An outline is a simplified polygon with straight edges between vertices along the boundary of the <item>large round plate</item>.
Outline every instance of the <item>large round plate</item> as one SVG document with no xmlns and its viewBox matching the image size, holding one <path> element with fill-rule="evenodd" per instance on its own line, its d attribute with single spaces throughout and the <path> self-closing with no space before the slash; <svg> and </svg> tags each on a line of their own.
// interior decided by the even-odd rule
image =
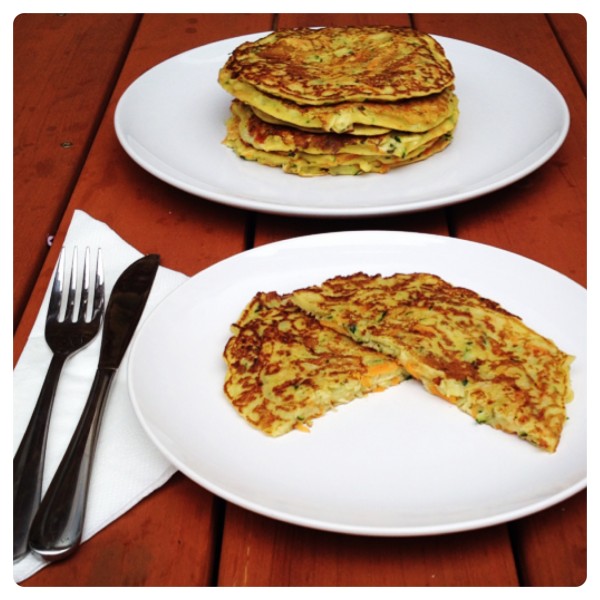
<svg viewBox="0 0 600 600">
<path fill-rule="evenodd" d="M 134 339 L 128 370 L 130 394 L 139 419 L 154 443 L 183 473 L 213 493 L 247 509 L 279 520 L 325 530 L 379 536 L 427 535 L 470 529 L 510 520 L 543 509 L 581 490 L 586 483 L 586 294 L 583 288 L 556 272 L 530 260 L 483 245 L 430 235 L 392 232 L 355 232 L 310 236 L 268 245 L 235 256 L 199 273 L 173 292 L 151 313 Z M 565 351 L 577 356 L 572 369 L 575 398 L 568 406 L 568 419 L 558 451 L 552 455 L 490 427 L 478 425 L 454 406 L 425 392 L 415 380 L 353 402 L 316 420 L 309 434 L 298 431 L 273 439 L 249 426 L 234 410 L 223 393 L 225 367 L 222 352 L 230 333 L 229 328 L 256 290 L 286 292 L 339 274 L 350 274 L 360 270 L 370 273 L 430 272 L 500 302 L 541 333 L 550 337 Z"/>
<path fill-rule="evenodd" d="M 429 209 L 466 200 L 496 190 L 523 177 L 547 161 L 561 145 L 569 128 L 569 114 L 564 99 L 550 82 L 534 70 L 509 57 L 479 46 L 438 36 L 454 66 L 461 114 L 453 143 L 443 152 L 424 161 L 380 175 L 304 178 L 286 174 L 277 169 L 242 160 L 222 144 L 231 98 L 217 83 L 217 74 L 230 52 L 243 41 L 260 37 L 265 33 L 229 39 L 197 48 L 174 57 L 154 67 L 134 82 L 119 100 L 115 116 L 116 133 L 123 147 L 136 162 L 155 176 L 185 191 L 218 202 L 258 211 L 303 216 L 372 216 Z"/>
</svg>

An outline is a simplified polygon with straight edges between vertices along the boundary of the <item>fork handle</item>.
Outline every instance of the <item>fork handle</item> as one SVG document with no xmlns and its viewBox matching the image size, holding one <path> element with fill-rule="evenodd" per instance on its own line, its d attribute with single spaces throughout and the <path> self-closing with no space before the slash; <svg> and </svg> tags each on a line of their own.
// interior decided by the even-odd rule
<svg viewBox="0 0 600 600">
<path fill-rule="evenodd" d="M 47 437 L 52 407 L 60 375 L 68 354 L 54 353 L 33 412 L 25 432 L 13 460 L 13 561 L 18 561 L 23 558 L 28 551 L 28 537 L 30 528 L 37 509 L 40 504 Z"/>
<path fill-rule="evenodd" d="M 41 503 L 32 525 L 29 538 L 30 548 L 37 554 L 50 561 L 60 560 L 69 556 L 77 549 L 81 540 L 93 459 L 104 406 L 112 380 L 116 371 L 112 369 L 98 369 L 93 382 L 88 399 L 69 445 Z"/>
</svg>

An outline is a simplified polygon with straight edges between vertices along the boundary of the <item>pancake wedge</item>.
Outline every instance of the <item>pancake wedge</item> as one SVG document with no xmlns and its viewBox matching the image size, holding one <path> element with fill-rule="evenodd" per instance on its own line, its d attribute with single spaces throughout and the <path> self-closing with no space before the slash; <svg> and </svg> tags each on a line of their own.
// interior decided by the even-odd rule
<svg viewBox="0 0 600 600">
<path fill-rule="evenodd" d="M 258 293 L 248 304 L 239 319 L 232 327 L 232 335 L 224 350 L 227 372 L 224 390 L 232 405 L 248 423 L 270 436 L 280 436 L 296 428 L 305 429 L 311 426 L 313 420 L 337 406 L 374 391 L 378 391 L 397 384 L 410 376 L 394 359 L 373 350 L 356 344 L 347 337 L 319 324 L 317 320 L 300 310 L 286 298 L 274 293 Z"/>
<path fill-rule="evenodd" d="M 226 62 L 226 69 L 231 79 L 236 79 L 272 96 L 290 100 L 298 104 L 319 105 L 343 102 L 393 101 L 439 93 L 453 84 L 454 78 L 452 67 L 439 43 L 429 35 L 407 28 L 388 26 L 366 26 L 362 27 L 329 27 L 318 29 L 299 28 L 276 31 L 256 41 L 244 43 L 237 47 Z"/>
<path fill-rule="evenodd" d="M 324 325 L 400 361 L 411 375 L 422 382 L 426 389 L 456 405 L 477 421 L 518 436 L 549 452 L 556 451 L 566 417 L 566 405 L 573 395 L 570 384 L 570 366 L 574 358 L 563 352 L 550 340 L 537 333 L 496 303 L 463 288 L 455 287 L 436 276 L 422 273 L 393 275 L 388 277 L 359 274 L 333 278 L 320 285 L 296 291 L 291 296 L 294 303 L 317 318 Z"/>
</svg>

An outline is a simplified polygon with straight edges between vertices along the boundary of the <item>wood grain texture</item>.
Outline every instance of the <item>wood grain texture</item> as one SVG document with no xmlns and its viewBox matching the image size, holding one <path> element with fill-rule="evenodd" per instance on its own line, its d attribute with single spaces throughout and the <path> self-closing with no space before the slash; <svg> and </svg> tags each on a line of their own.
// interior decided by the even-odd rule
<svg viewBox="0 0 600 600">
<path fill-rule="evenodd" d="M 326 233 L 338 231 L 369 230 L 383 230 L 410 231 L 443 235 L 448 235 L 448 229 L 444 210 L 439 210 L 426 213 L 420 213 L 382 218 L 356 219 L 299 219 L 281 216 L 269 215 L 257 215 L 254 230 L 254 242 L 256 246 L 298 236 Z"/>
<path fill-rule="evenodd" d="M 482 546 L 473 545 L 474 536 L 467 535 L 452 536 L 452 542 L 460 551 L 449 553 L 442 549 L 451 538 L 446 538 L 440 547 L 439 539 L 392 540 L 369 539 L 317 532 L 308 532 L 300 528 L 270 521 L 228 505 L 220 566 L 219 585 L 266 586 L 290 585 L 299 586 L 516 585 L 518 581 L 506 528 L 501 527 L 489 532 L 488 541 L 477 540 Z M 300 235 L 354 229 L 377 229 L 415 231 L 448 235 L 448 226 L 444 209 L 425 213 L 373 219 L 301 219 L 259 214 L 256 219 L 254 244 L 258 245 Z M 410 25 L 409 15 L 382 16 L 378 15 L 286 15 L 279 16 L 279 28 L 301 26 L 393 23 L 397 25 Z M 484 556 L 490 550 L 493 554 L 489 563 L 495 565 L 492 570 L 482 570 L 465 558 L 471 553 Z"/>
<path fill-rule="evenodd" d="M 219 580 L 221 586 L 359 586 L 510 586 L 519 584 L 506 527 L 496 527 L 474 532 L 440 536 L 413 538 L 376 538 L 345 535 L 315 531 L 271 520 L 228 504 L 226 516 Z"/>
<path fill-rule="evenodd" d="M 15 21 L 15 54 L 24 70 L 15 80 L 15 272 L 15 298 L 25 305 L 12 345 L 17 360 L 37 313 L 73 211 L 78 208 L 103 221 L 141 251 L 161 253 L 163 265 L 191 275 L 247 247 L 311 233 L 365 229 L 427 232 L 482 242 L 519 253 L 548 265 L 586 285 L 586 97 L 585 20 L 577 15 L 507 14 L 171 14 L 74 16 L 67 21 L 56 15 L 23 15 Z M 258 214 L 210 202 L 166 185 L 136 165 L 119 145 L 112 125 L 116 103 L 128 86 L 147 69 L 178 53 L 220 39 L 283 27 L 354 23 L 413 25 L 425 31 L 476 43 L 510 55 L 544 74 L 565 96 L 571 115 L 571 128 L 564 145 L 547 164 L 514 185 L 463 204 L 416 214 L 364 219 L 310 219 Z M 24 586 L 514 586 L 578 586 L 587 579 L 587 500 L 585 491 L 545 511 L 505 525 L 451 535 L 420 538 L 379 538 L 348 536 L 312 530 L 267 519 L 219 499 L 178 473 L 166 484 L 82 546 L 74 558 L 51 566 L 24 582 Z M 81 136 L 73 147 L 55 149 L 53 145 L 64 131 Z M 46 233 L 56 233 L 55 245 L 48 251 L 44 245 Z M 99 43 L 108 46 L 105 53 L 96 53 Z"/>
<path fill-rule="evenodd" d="M 565 587 L 582 586 L 588 578 L 587 565 L 587 492 L 583 491 L 573 497 L 547 510 L 517 521 L 511 524 L 511 532 L 515 546 L 515 554 L 521 576 L 521 584 L 528 586 L 548 586 Z"/>
<path fill-rule="evenodd" d="M 118 527 L 107 527 L 79 548 L 76 561 L 68 560 L 50 565 L 25 582 L 24 586 L 54 586 L 58 585 L 70 587 L 84 586 L 172 586 L 191 585 L 204 586 L 211 583 L 214 566 L 214 546 L 220 533 L 217 529 L 219 500 L 180 474 L 175 474 L 161 489 L 143 500 L 133 509 L 120 518 Z"/>
<path fill-rule="evenodd" d="M 497 246 L 515 252 L 558 270 L 582 285 L 586 284 L 587 261 L 586 256 L 587 195 L 586 182 L 586 108 L 585 97 L 545 16 L 537 14 L 511 15 L 482 15 L 471 15 L 466 19 L 460 15 L 424 15 L 415 17 L 415 26 L 425 30 L 479 44 L 506 54 L 537 70 L 551 81 L 563 95 L 568 105 L 571 116 L 570 130 L 563 145 L 548 162 L 528 176 L 501 190 L 450 209 L 450 218 L 457 237 Z M 515 131 L 515 144 L 518 144 L 520 132 Z"/>
<path fill-rule="evenodd" d="M 471 15 L 468 21 L 457 15 L 426 15 L 416 19 L 417 27 L 480 44 L 505 53 L 537 70 L 548 78 L 563 94 L 571 114 L 570 130 L 563 145 L 548 162 L 523 180 L 487 196 L 450 209 L 450 217 L 457 236 L 510 250 L 554 268 L 582 285 L 586 284 L 587 266 L 586 243 L 587 207 L 586 171 L 586 99 L 546 16 L 529 15 Z M 585 492 L 572 501 L 580 507 L 579 511 L 545 511 L 526 520 L 517 527 L 520 552 L 519 560 L 526 556 L 521 572 L 523 585 L 578 585 L 586 576 L 581 527 L 585 528 Z M 569 20 L 572 37 L 585 38 L 584 24 L 580 19 Z M 553 566 L 550 573 L 544 564 L 548 559 L 548 547 L 553 547 Z M 582 51 L 573 47 L 573 52 L 580 56 Z"/>
<path fill-rule="evenodd" d="M 579 81 L 584 91 L 587 87 L 587 23 L 584 15 L 573 13 L 548 14 L 549 22 L 554 29 L 562 47 L 575 75 Z"/>
<path fill-rule="evenodd" d="M 133 163 L 119 146 L 113 127 L 113 115 L 117 100 L 129 84 L 140 74 L 167 57 L 208 42 L 265 26 L 271 20 L 265 16 L 233 19 L 222 15 L 148 15 L 143 18 L 88 157 L 58 229 L 57 244 L 53 247 L 31 299 L 30 307 L 15 337 L 15 350 L 22 348 L 49 279 L 60 243 L 67 229 L 73 211 L 78 208 L 105 222 L 143 253 L 158 251 L 162 265 L 191 274 L 244 249 L 246 212 L 206 202 L 160 182 Z M 213 496 L 180 475 L 174 483 L 161 488 L 124 516 L 85 544 L 77 558 L 44 570 L 27 580 L 26 585 L 210 585 L 215 555 L 215 517 Z M 181 544 L 185 555 L 181 558 L 176 550 Z M 113 542 L 120 550 L 111 549 Z"/>
<path fill-rule="evenodd" d="M 14 20 L 14 79 L 13 96 L 14 118 L 14 181 L 13 216 L 14 229 L 20 234 L 14 237 L 13 322 L 18 323 L 48 250 L 47 238 L 55 233 L 105 108 L 138 20 L 135 15 L 35 14 L 21 14 Z"/>
<path fill-rule="evenodd" d="M 362 25 L 378 25 L 383 24 L 399 26 L 411 26 L 411 16 L 405 13 L 361 13 L 355 14 L 333 13 L 284 13 L 279 15 L 276 23 L 278 29 L 294 27 L 310 27 L 333 26 Z"/>
</svg>

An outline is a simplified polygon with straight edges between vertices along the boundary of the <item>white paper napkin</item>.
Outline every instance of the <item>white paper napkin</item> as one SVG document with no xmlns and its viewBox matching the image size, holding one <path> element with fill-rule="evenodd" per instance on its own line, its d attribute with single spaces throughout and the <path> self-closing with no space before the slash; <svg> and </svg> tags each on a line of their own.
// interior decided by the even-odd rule
<svg viewBox="0 0 600 600">
<path fill-rule="evenodd" d="M 176 470 L 153 445 L 138 422 L 128 395 L 126 376 L 129 349 L 113 381 L 103 417 L 94 463 L 82 540 L 87 540 L 167 481 Z M 44 476 L 43 491 L 47 487 L 69 442 L 87 398 L 97 365 L 101 338 L 101 331 L 89 346 L 67 360 L 62 373 L 54 402 L 48 440 Z M 43 338 L 50 286 L 23 352 L 13 374 L 13 456 L 23 435 L 36 402 L 51 358 L 51 352 Z M 79 264 L 83 263 L 83 252 L 89 245 L 93 264 L 98 246 L 102 250 L 106 285 L 106 302 L 116 280 L 123 270 L 142 255 L 107 226 L 81 211 L 75 211 L 64 245 L 67 250 L 67 264 L 70 268 L 72 247 L 78 246 Z M 188 278 L 182 274 L 160 266 L 142 318 L 141 324 L 149 313 L 163 298 Z M 16 583 L 24 580 L 46 565 L 45 561 L 30 554 L 12 568 Z"/>
</svg>

